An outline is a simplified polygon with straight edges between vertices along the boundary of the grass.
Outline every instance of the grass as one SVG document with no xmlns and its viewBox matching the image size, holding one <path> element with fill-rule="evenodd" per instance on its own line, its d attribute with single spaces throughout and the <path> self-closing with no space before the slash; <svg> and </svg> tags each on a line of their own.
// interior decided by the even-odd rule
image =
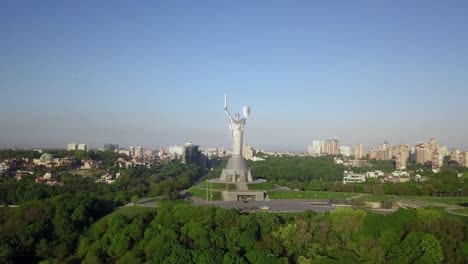
<svg viewBox="0 0 468 264">
<path fill-rule="evenodd" d="M 446 197 L 428 196 L 403 196 L 400 198 L 411 200 L 423 201 L 428 202 L 432 202 L 450 204 L 468 204 L 468 197 Z"/>
<path fill-rule="evenodd" d="M 248 189 L 253 190 L 270 190 L 275 188 L 274 184 L 270 182 L 264 182 L 262 183 L 252 184 L 248 184 Z"/>
<path fill-rule="evenodd" d="M 236 184 L 234 183 L 209 183 L 206 181 L 204 181 L 197 185 L 199 188 L 203 188 L 205 189 L 207 188 L 215 190 L 236 190 Z"/>
<path fill-rule="evenodd" d="M 200 189 L 193 186 L 192 187 L 188 189 L 188 193 L 192 194 L 194 196 L 206 201 L 207 194 L 207 190 L 205 189 Z M 221 193 L 221 191 L 217 191 L 213 190 L 212 192 L 213 196 L 213 200 L 222 200 Z M 209 195 L 210 195 L 209 191 L 208 194 Z"/>
<path fill-rule="evenodd" d="M 467 215 L 468 217 L 468 208 L 463 208 L 461 209 L 457 209 L 451 211 L 453 212 Z"/>
<path fill-rule="evenodd" d="M 271 200 L 272 199 L 327 199 L 338 199 L 342 200 L 358 195 L 354 193 L 334 192 L 307 191 L 269 191 L 268 194 Z"/>
<path fill-rule="evenodd" d="M 357 199 L 366 202 L 376 202 L 389 201 L 394 202 L 398 200 L 399 198 L 395 196 L 389 195 L 367 195 L 359 198 Z"/>
</svg>

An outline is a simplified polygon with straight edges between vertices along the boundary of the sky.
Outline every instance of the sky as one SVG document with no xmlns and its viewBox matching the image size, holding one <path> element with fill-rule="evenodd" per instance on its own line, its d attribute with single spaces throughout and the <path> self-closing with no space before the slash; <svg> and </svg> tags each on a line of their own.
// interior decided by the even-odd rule
<svg viewBox="0 0 468 264">
<path fill-rule="evenodd" d="M 67 143 L 86 143 L 91 147 L 99 148 L 106 143 L 116 143 L 122 146 L 139 145 L 151 148 L 182 144 L 191 141 L 204 147 L 231 146 L 228 121 L 223 111 L 224 93 L 228 93 L 228 102 L 231 113 L 240 112 L 245 104 L 251 106 L 251 115 L 245 127 L 244 142 L 266 150 L 305 151 L 312 140 L 337 138 L 343 146 L 361 143 L 368 148 L 386 140 L 391 144 L 414 144 L 436 136 L 440 144 L 468 151 L 468 1 L 274 1 L 39 1 L 5 0 L 0 3 L 0 147 L 65 147 Z"/>
</svg>

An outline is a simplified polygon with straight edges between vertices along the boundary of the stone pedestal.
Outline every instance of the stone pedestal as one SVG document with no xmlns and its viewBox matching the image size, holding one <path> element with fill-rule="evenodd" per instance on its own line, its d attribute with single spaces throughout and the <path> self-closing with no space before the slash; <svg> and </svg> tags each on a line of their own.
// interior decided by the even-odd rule
<svg viewBox="0 0 468 264">
<path fill-rule="evenodd" d="M 248 167 L 247 161 L 241 156 L 233 156 L 229 158 L 227 165 L 225 169 L 223 169 L 220 179 L 220 181 L 227 182 L 252 182 L 253 180 L 252 175 L 249 168 Z"/>
</svg>

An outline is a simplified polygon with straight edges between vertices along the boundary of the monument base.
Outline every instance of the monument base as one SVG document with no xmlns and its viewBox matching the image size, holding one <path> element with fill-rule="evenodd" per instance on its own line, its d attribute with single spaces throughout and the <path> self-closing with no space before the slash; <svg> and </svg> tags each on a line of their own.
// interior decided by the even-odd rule
<svg viewBox="0 0 468 264">
<path fill-rule="evenodd" d="M 240 191 L 224 191 L 222 192 L 222 196 L 224 201 L 268 201 L 270 200 L 268 195 L 266 191 L 254 190 L 246 190 L 242 191 L 238 190 Z"/>
<path fill-rule="evenodd" d="M 248 168 L 247 161 L 241 156 L 233 156 L 229 158 L 227 165 L 225 169 L 223 169 L 220 179 L 221 182 L 253 182 L 253 178 L 250 169 Z"/>
</svg>

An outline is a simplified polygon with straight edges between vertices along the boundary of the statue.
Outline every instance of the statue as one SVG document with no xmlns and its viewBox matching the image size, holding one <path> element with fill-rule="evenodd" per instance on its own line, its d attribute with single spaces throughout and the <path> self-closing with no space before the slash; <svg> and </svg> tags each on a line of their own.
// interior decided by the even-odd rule
<svg viewBox="0 0 468 264">
<path fill-rule="evenodd" d="M 232 140 L 233 152 L 233 156 L 242 156 L 243 140 L 243 136 L 244 128 L 246 121 L 250 114 L 250 107 L 246 106 L 243 107 L 243 112 L 244 118 L 240 118 L 239 112 L 238 114 L 237 112 L 233 118 L 228 110 L 227 103 L 227 96 L 225 93 L 225 103 L 224 108 L 225 112 L 229 119 L 230 125 L 230 135 Z"/>
<path fill-rule="evenodd" d="M 230 182 L 252 182 L 253 180 L 251 173 L 246 160 L 242 156 L 243 141 L 243 137 L 244 127 L 247 119 L 250 115 L 250 107 L 246 106 L 243 107 L 243 118 L 240 117 L 240 114 L 236 113 L 234 117 L 229 113 L 227 105 L 227 96 L 225 93 L 225 99 L 224 110 L 229 119 L 230 125 L 230 133 L 232 141 L 232 147 L 233 153 L 231 158 L 229 158 L 228 163 L 225 170 L 223 168 L 222 174 L 220 178 L 221 181 Z"/>
</svg>

